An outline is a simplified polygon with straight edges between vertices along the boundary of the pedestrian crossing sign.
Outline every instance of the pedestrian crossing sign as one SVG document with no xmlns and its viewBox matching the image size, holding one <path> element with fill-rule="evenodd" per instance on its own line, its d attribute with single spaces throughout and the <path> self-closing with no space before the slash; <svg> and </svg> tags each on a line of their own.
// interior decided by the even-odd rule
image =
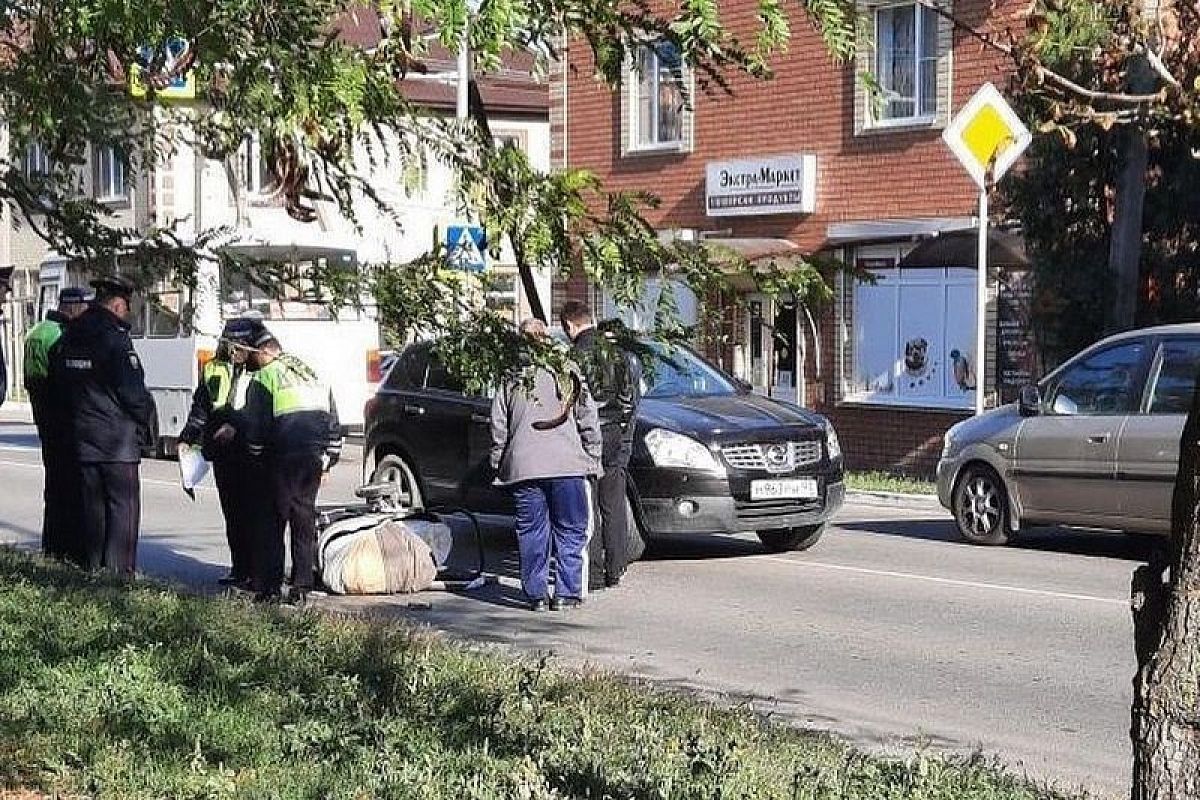
<svg viewBox="0 0 1200 800">
<path fill-rule="evenodd" d="M 1032 138 L 1031 133 L 994 85 L 988 82 L 962 108 L 943 133 L 943 139 L 978 185 L 983 189 L 1001 178 L 1028 146 Z"/>
<path fill-rule="evenodd" d="M 450 268 L 472 272 L 482 272 L 486 267 L 486 233 L 482 227 L 466 225 L 452 225 L 447 227 L 446 244 Z"/>
</svg>

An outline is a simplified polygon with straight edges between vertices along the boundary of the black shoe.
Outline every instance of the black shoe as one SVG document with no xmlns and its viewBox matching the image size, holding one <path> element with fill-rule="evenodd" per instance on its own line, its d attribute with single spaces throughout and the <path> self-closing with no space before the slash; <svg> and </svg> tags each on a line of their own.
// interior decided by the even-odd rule
<svg viewBox="0 0 1200 800">
<path fill-rule="evenodd" d="M 290 605 L 297 608 L 305 608 L 309 602 L 310 590 L 292 587 L 288 593 L 287 602 Z"/>
<path fill-rule="evenodd" d="M 257 604 L 268 605 L 278 605 L 282 600 L 282 594 L 278 591 L 257 591 L 253 598 L 253 602 Z"/>
<path fill-rule="evenodd" d="M 548 605 L 546 598 L 537 599 L 528 601 L 528 609 L 535 612 L 546 612 Z"/>
<path fill-rule="evenodd" d="M 619 575 L 617 576 L 609 577 L 605 579 L 605 588 L 614 588 L 619 586 L 623 577 Z"/>
<path fill-rule="evenodd" d="M 580 607 L 583 603 L 582 598 L 570 597 L 556 597 L 551 600 L 550 605 L 551 610 L 555 611 L 575 609 Z"/>
<path fill-rule="evenodd" d="M 224 586 L 231 586 L 238 587 L 243 584 L 248 582 L 250 579 L 231 573 L 219 579 L 218 580 L 218 584 Z"/>
</svg>

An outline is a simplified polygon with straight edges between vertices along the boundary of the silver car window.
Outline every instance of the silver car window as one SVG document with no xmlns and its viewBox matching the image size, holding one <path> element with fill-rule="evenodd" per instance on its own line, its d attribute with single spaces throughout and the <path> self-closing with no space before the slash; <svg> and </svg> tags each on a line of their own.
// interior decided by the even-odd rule
<svg viewBox="0 0 1200 800">
<path fill-rule="evenodd" d="M 1145 342 L 1135 341 L 1120 344 L 1095 353 L 1069 366 L 1058 378 L 1048 405 L 1055 413 L 1088 416 L 1121 415 L 1134 412 L 1140 402 L 1142 385 L 1138 377 L 1145 348 Z"/>
<path fill-rule="evenodd" d="M 1197 373 L 1200 368 L 1200 339 L 1180 339 L 1166 341 L 1161 345 L 1150 382 L 1148 414 L 1186 414 L 1190 409 Z"/>
</svg>

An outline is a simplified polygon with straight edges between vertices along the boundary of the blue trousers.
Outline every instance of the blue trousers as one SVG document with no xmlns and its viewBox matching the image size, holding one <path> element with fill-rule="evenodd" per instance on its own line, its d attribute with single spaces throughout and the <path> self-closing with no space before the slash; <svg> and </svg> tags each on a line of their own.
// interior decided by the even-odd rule
<svg viewBox="0 0 1200 800">
<path fill-rule="evenodd" d="M 516 507 L 515 525 L 519 545 L 522 586 L 526 596 L 534 600 L 548 597 L 549 567 L 552 551 L 557 563 L 555 593 L 558 597 L 582 598 L 586 594 L 586 553 L 590 531 L 591 513 L 589 492 L 586 479 L 578 477 L 537 480 L 518 484 L 512 488 Z"/>
</svg>

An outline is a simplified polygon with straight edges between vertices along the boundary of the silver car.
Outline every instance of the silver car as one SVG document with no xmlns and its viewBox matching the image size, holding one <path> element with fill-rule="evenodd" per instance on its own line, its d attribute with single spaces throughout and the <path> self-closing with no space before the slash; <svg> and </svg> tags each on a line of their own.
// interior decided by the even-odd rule
<svg viewBox="0 0 1200 800">
<path fill-rule="evenodd" d="M 1022 527 L 1049 524 L 1161 534 L 1169 533 L 1172 492 L 1178 464 L 1179 443 L 1200 366 L 1200 323 L 1140 329 L 1110 337 L 1086 349 L 1033 386 L 1025 387 L 1018 402 L 958 423 L 947 432 L 937 475 L 939 502 L 953 512 L 960 534 L 978 544 L 1003 544 Z"/>
</svg>

